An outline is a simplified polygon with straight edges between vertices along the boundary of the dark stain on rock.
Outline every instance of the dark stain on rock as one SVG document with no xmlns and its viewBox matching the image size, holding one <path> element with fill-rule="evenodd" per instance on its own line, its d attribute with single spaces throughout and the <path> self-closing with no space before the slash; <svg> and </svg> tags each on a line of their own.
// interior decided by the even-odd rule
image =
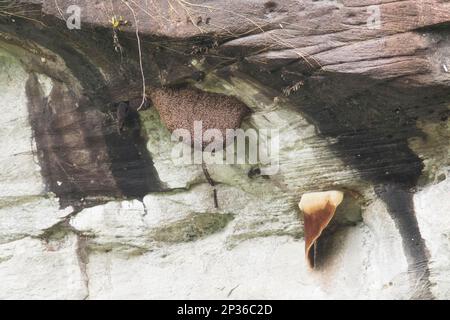
<svg viewBox="0 0 450 320">
<path fill-rule="evenodd" d="M 413 192 L 408 192 L 401 186 L 393 184 L 376 186 L 375 190 L 377 194 L 386 204 L 389 212 L 394 222 L 402 237 L 403 247 L 408 264 L 408 271 L 412 278 L 411 280 L 416 283 L 417 290 L 413 291 L 412 299 L 432 299 L 433 295 L 431 291 L 430 271 L 428 266 L 429 260 L 429 254 L 419 228 L 418 222 L 415 215 L 413 197 Z"/>
<path fill-rule="evenodd" d="M 274 11 L 278 6 L 278 4 L 274 1 L 268 1 L 264 3 L 264 8 L 266 13 L 270 13 Z"/>
<path fill-rule="evenodd" d="M 40 28 L 28 21 L 19 20 L 15 23 L 0 24 L 0 31 L 11 34 L 12 44 L 21 47 L 28 45 L 33 49 L 26 53 L 31 59 L 24 59 L 24 66 L 30 75 L 26 85 L 26 89 L 29 102 L 29 115 L 36 142 L 39 161 L 48 190 L 55 193 L 60 200 L 61 207 L 73 206 L 78 209 L 103 203 L 118 198 L 142 198 L 146 193 L 164 190 L 146 147 L 147 141 L 141 134 L 141 126 L 138 113 L 132 109 L 124 120 L 124 131 L 119 135 L 115 110 L 111 108 L 116 100 L 112 97 L 114 92 L 111 88 L 121 88 L 124 92 L 128 90 L 129 99 L 135 98 L 133 77 L 136 76 L 136 61 L 128 59 L 126 65 L 122 64 L 119 56 L 114 56 L 111 46 L 111 40 L 107 30 L 94 29 L 85 24 L 83 30 L 71 31 L 60 25 L 54 18 L 46 17 L 46 22 L 54 27 Z M 40 63 L 42 55 L 34 43 L 61 57 L 67 69 L 63 71 L 52 64 Z M 53 80 L 53 88 L 48 98 L 44 96 L 36 74 L 44 74 Z M 82 87 L 78 93 L 77 84 Z M 102 73 L 107 74 L 107 81 Z M 134 50 L 131 44 L 129 50 Z"/>
<path fill-rule="evenodd" d="M 427 251 L 425 242 L 421 236 L 414 210 L 412 196 L 408 191 L 415 188 L 424 168 L 422 160 L 409 148 L 408 139 L 414 137 L 427 138 L 416 126 L 416 119 L 438 121 L 429 110 L 442 110 L 445 106 L 439 102 L 449 99 L 448 88 L 434 87 L 420 90 L 383 83 L 362 77 L 341 75 L 328 75 L 327 79 L 311 77 L 305 87 L 304 98 L 295 97 L 293 101 L 298 101 L 304 105 L 302 109 L 316 124 L 321 134 L 335 138 L 336 142 L 332 147 L 342 160 L 356 168 L 362 177 L 385 191 L 378 194 L 385 203 L 390 214 L 396 225 L 403 240 L 403 246 L 409 266 L 410 273 L 413 277 L 412 282 L 421 284 L 421 294 L 431 298 Z M 418 104 L 421 108 L 411 108 Z"/>
<path fill-rule="evenodd" d="M 99 204 L 115 198 L 142 198 L 146 193 L 161 190 L 161 185 L 151 159 L 145 147 L 147 142 L 140 134 L 140 124 L 136 111 L 130 116 L 132 124 L 124 135 L 119 135 L 115 121 L 93 105 L 89 105 L 89 100 L 84 101 L 85 105 L 79 105 L 80 101 L 72 91 L 63 83 L 53 80 L 53 87 L 48 98 L 44 96 L 36 74 L 31 74 L 26 85 L 26 90 L 29 101 L 29 108 L 30 120 L 34 133 L 34 138 L 36 142 L 39 161 L 42 169 L 42 175 L 47 183 L 48 191 L 54 192 L 59 199 L 61 207 L 73 206 L 77 208 Z"/>
<path fill-rule="evenodd" d="M 119 196 L 113 177 L 109 172 L 107 161 L 106 145 L 98 138 L 95 144 L 99 149 L 95 152 L 86 147 L 86 141 L 91 140 L 91 147 L 93 147 L 92 137 L 98 137 L 98 127 L 92 126 L 92 122 L 100 121 L 98 113 L 82 113 L 77 111 L 75 98 L 69 95 L 66 87 L 61 83 L 55 81 L 54 86 L 48 98 L 45 97 L 36 75 L 31 73 L 26 85 L 30 119 L 37 147 L 38 158 L 42 169 L 41 173 L 47 184 L 48 191 L 54 192 L 59 198 L 61 207 L 66 207 L 70 205 L 81 206 L 82 199 L 89 196 Z"/>
<path fill-rule="evenodd" d="M 162 191 L 163 187 L 160 181 L 152 160 L 146 147 L 147 143 L 146 137 L 142 135 L 139 113 L 133 107 L 128 107 L 128 111 L 123 123 L 124 125 L 122 132 L 119 135 L 113 122 L 103 126 L 103 133 L 106 144 L 108 148 L 109 160 L 111 164 L 110 168 L 116 183 L 121 191 L 122 195 L 131 198 L 137 198 L 141 199 L 150 192 L 155 192 Z"/>
<path fill-rule="evenodd" d="M 323 135 L 335 137 L 336 142 L 332 147 L 343 160 L 357 169 L 363 178 L 376 186 L 378 196 L 385 202 L 388 210 L 402 238 L 404 251 L 407 258 L 410 274 L 414 277 L 413 282 L 421 285 L 421 294 L 431 298 L 427 249 L 420 232 L 415 214 L 411 190 L 415 188 L 424 168 L 422 160 L 409 148 L 408 139 L 414 137 L 427 138 L 416 126 L 416 120 L 420 119 L 435 122 L 440 120 L 430 110 L 443 110 L 443 101 L 448 101 L 449 95 L 447 88 L 437 86 L 419 90 L 388 83 L 382 83 L 362 77 L 339 75 L 329 75 L 326 80 L 314 77 L 306 84 L 307 98 L 302 102 L 309 101 L 303 111 L 312 118 Z"/>
<path fill-rule="evenodd" d="M 426 134 L 416 126 L 418 120 L 439 123 L 443 114 L 448 112 L 447 106 L 450 99 L 450 93 L 447 86 L 440 84 L 428 84 L 419 88 L 405 82 L 380 80 L 361 75 L 309 70 L 303 64 L 299 67 L 289 65 L 293 74 L 297 71 L 305 81 L 298 91 L 291 94 L 287 99 L 294 105 L 299 106 L 299 110 L 314 124 L 322 136 L 334 138 L 335 143 L 331 147 L 342 160 L 357 169 L 362 178 L 376 186 L 383 186 L 392 191 L 392 195 L 386 194 L 381 195 L 403 239 L 404 250 L 408 257 L 409 268 L 420 282 L 428 287 L 429 283 L 428 259 L 426 253 L 426 245 L 420 234 L 412 203 L 412 198 L 406 196 L 410 190 L 416 187 L 424 167 L 422 159 L 409 148 L 408 139 L 416 137 L 426 139 Z M 261 72 L 260 66 L 249 63 L 242 63 L 241 70 L 245 73 L 249 74 L 271 89 L 281 91 L 297 80 L 298 76 L 290 78 L 282 77 L 283 68 L 274 69 L 269 72 Z M 415 239 L 413 242 L 407 239 Z"/>
<path fill-rule="evenodd" d="M 126 124 L 129 122 L 130 118 L 130 108 L 129 103 L 124 102 L 120 102 L 117 106 L 116 117 L 117 115 L 117 126 L 119 134 L 124 130 Z"/>
</svg>

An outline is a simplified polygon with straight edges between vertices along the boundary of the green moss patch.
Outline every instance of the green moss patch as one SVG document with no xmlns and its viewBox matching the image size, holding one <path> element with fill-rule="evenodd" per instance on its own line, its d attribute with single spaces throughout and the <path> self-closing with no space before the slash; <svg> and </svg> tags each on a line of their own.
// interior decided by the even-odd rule
<svg viewBox="0 0 450 320">
<path fill-rule="evenodd" d="M 197 240 L 222 230 L 234 219 L 234 215 L 230 214 L 206 213 L 193 213 L 184 219 L 170 225 L 157 229 L 153 235 L 153 239 L 160 242 L 176 243 L 189 242 Z"/>
</svg>

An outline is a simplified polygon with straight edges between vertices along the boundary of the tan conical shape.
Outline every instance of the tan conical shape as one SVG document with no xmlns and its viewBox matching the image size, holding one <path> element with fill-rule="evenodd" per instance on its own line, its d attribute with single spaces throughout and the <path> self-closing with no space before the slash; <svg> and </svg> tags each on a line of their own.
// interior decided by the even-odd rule
<svg viewBox="0 0 450 320">
<path fill-rule="evenodd" d="M 325 192 L 319 192 L 304 194 L 301 199 L 299 206 L 300 210 L 304 212 L 304 226 L 305 248 L 305 255 L 310 267 L 314 269 L 315 261 L 315 254 L 314 249 L 316 243 L 323 231 L 328 225 L 334 216 L 336 209 L 341 203 L 343 201 L 344 193 L 340 191 L 329 191 Z"/>
</svg>

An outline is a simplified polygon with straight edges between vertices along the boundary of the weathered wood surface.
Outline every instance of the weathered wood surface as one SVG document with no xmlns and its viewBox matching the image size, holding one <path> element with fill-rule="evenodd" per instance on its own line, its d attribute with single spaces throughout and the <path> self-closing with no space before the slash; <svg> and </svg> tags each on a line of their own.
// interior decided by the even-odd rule
<svg viewBox="0 0 450 320">
<path fill-rule="evenodd" d="M 138 0 L 128 2 L 136 14 L 139 30 L 142 34 L 186 41 L 195 37 L 212 38 L 220 43 L 218 52 L 235 56 L 236 51 L 247 61 L 268 65 L 270 70 L 288 64 L 304 64 L 334 72 L 370 75 L 375 78 L 384 79 L 408 76 L 416 81 L 449 83 L 449 79 L 442 67 L 446 54 L 445 47 L 437 44 L 443 41 L 433 35 L 432 29 L 447 24 L 450 19 L 450 3 L 437 0 L 389 1 L 372 0 L 368 1 L 323 1 L 301 0 L 265 1 L 256 0 L 244 1 L 237 0 L 227 1 Z M 132 33 L 136 27 L 132 12 L 121 0 L 91 2 L 87 1 L 49 1 L 43 1 L 43 12 L 60 18 L 69 4 L 79 4 L 82 9 L 82 22 L 109 28 L 112 16 L 122 16 L 131 24 L 122 28 Z M 369 25 L 373 6 L 379 8 L 380 28 Z"/>
</svg>

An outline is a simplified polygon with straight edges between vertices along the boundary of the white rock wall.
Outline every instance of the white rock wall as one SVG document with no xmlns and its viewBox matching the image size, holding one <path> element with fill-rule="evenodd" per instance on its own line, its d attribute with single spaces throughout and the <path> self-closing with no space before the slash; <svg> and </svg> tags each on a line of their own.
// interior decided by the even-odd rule
<svg viewBox="0 0 450 320">
<path fill-rule="evenodd" d="M 308 270 L 304 257 L 304 245 L 297 203 L 302 193 L 313 187 L 332 182 L 352 181 L 360 185 L 356 172 L 344 166 L 327 148 L 327 141 L 320 140 L 315 134 L 314 128 L 294 112 L 266 103 L 258 107 L 255 101 L 247 101 L 257 111 L 245 125 L 254 127 L 273 126 L 301 134 L 286 134 L 290 138 L 282 142 L 280 156 L 284 164 L 280 180 L 248 179 L 247 174 L 248 166 L 210 166 L 211 175 L 218 181 L 219 211 L 214 208 L 211 191 L 198 166 L 187 166 L 174 169 L 170 159 L 170 136 L 153 109 L 142 114 L 149 137 L 149 147 L 160 177 L 172 191 L 147 195 L 143 201 L 115 201 L 75 213 L 71 209 L 59 210 L 58 200 L 46 192 L 34 152 L 35 148 L 27 115 L 25 91 L 26 73 L 16 59 L 0 51 L 0 99 L 3 110 L 0 125 L 0 299 L 112 299 L 157 298 L 178 299 L 299 299 L 366 298 L 409 299 L 417 289 L 408 277 L 408 269 L 400 237 L 381 200 L 373 199 L 364 207 L 362 221 L 353 226 L 342 227 L 327 241 L 331 254 L 323 268 L 317 271 Z M 431 254 L 432 293 L 439 299 L 450 299 L 450 209 L 449 205 L 450 183 L 448 179 L 417 192 L 415 201 L 420 227 Z M 328 164 L 329 173 L 325 174 L 314 166 L 318 158 Z M 40 80 L 48 87 L 52 82 L 42 76 Z M 235 85 L 226 90 L 237 90 Z"/>
</svg>

